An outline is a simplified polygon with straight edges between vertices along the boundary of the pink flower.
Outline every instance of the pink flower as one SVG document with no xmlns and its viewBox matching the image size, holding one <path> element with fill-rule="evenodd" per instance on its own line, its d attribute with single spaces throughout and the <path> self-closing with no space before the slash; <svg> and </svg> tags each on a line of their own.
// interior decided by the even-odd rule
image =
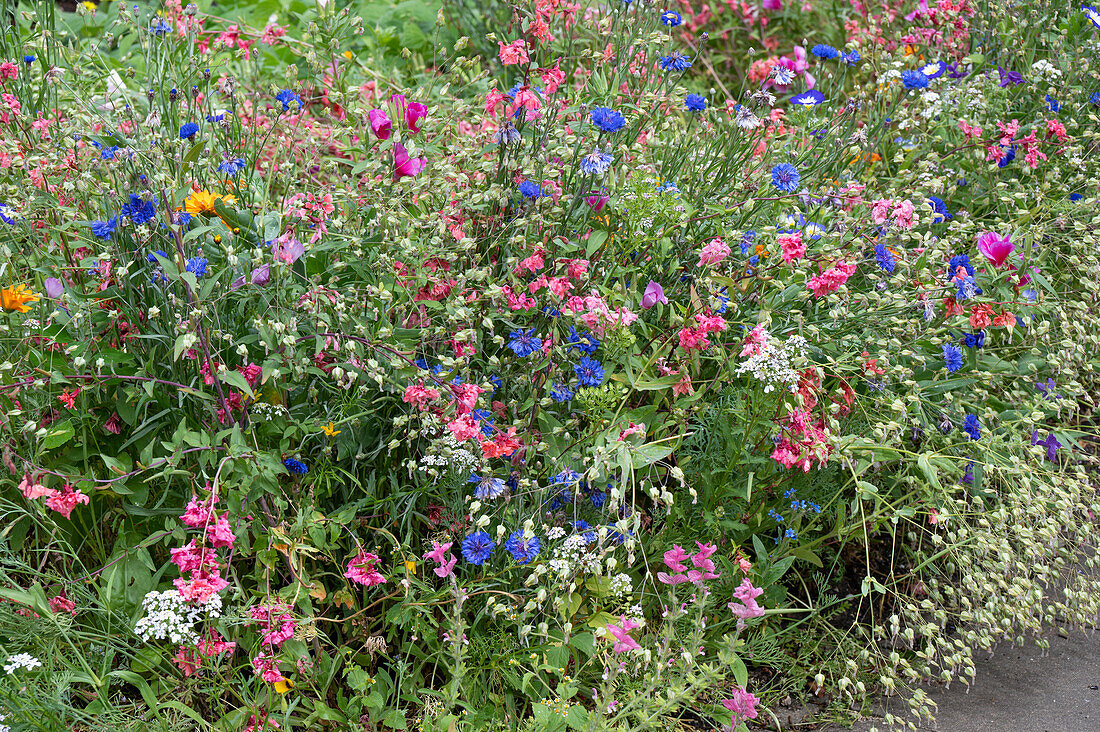
<svg viewBox="0 0 1100 732">
<path fill-rule="evenodd" d="M 906 200 L 904 201 L 896 202 L 893 209 L 894 223 L 901 228 L 906 229 L 911 229 L 913 225 L 914 208 L 911 201 Z"/>
<path fill-rule="evenodd" d="M 688 328 L 682 328 L 679 333 L 679 344 L 685 351 L 698 350 L 704 350 L 710 346 L 710 342 L 706 337 L 706 331 L 702 329 Z"/>
<path fill-rule="evenodd" d="M 639 644 L 630 636 L 628 631 L 637 628 L 641 627 L 625 616 L 621 614 L 619 626 L 608 622 L 607 627 L 608 632 L 616 639 L 612 649 L 614 653 L 619 653 L 640 649 Z"/>
<path fill-rule="evenodd" d="M 760 355 L 767 346 L 768 334 L 763 324 L 757 324 L 747 336 L 740 355 L 742 357 Z"/>
<path fill-rule="evenodd" d="M 383 584 L 387 581 L 375 568 L 380 559 L 376 555 L 361 550 L 348 564 L 344 576 L 354 582 L 370 587 Z"/>
<path fill-rule="evenodd" d="M 48 497 L 53 495 L 55 491 L 44 486 L 36 481 L 32 480 L 28 473 L 18 487 L 19 489 L 28 500 L 35 500 L 42 497 Z"/>
<path fill-rule="evenodd" d="M 720 237 L 716 237 L 705 245 L 702 250 L 700 256 L 697 266 L 702 266 L 706 264 L 717 264 L 730 255 L 731 251 L 730 247 L 723 242 Z"/>
<path fill-rule="evenodd" d="M 426 167 L 427 159 L 425 155 L 417 158 L 410 158 L 406 149 L 402 144 L 396 143 L 394 150 L 394 182 L 404 177 L 411 177 L 420 173 Z"/>
<path fill-rule="evenodd" d="M 748 578 L 744 578 L 739 588 L 734 590 L 734 597 L 741 602 L 737 603 L 732 602 L 727 605 L 731 612 L 742 621 L 749 618 L 764 616 L 765 612 L 756 601 L 756 597 L 762 594 L 763 590 L 753 586 Z"/>
<path fill-rule="evenodd" d="M 46 498 L 46 505 L 53 510 L 61 514 L 68 520 L 71 513 L 78 504 L 88 504 L 90 500 L 89 496 L 85 495 L 79 490 L 73 490 L 72 486 L 66 483 L 63 487 L 61 491 L 56 491 Z"/>
<path fill-rule="evenodd" d="M 678 545 L 674 545 L 672 549 L 665 552 L 663 556 L 664 563 L 675 572 L 683 572 L 686 568 L 682 562 L 688 559 L 689 555 L 683 548 Z"/>
<path fill-rule="evenodd" d="M 609 195 L 605 194 L 598 194 L 594 193 L 586 197 L 586 203 L 597 213 L 602 210 L 609 200 Z"/>
<path fill-rule="evenodd" d="M 57 613 L 66 612 L 74 616 L 77 614 L 75 602 L 67 598 L 66 594 L 63 590 L 60 594 L 49 600 L 49 607 L 52 613 Z"/>
<path fill-rule="evenodd" d="M 213 506 L 217 501 L 217 497 L 212 495 L 207 501 L 200 502 L 197 496 L 193 495 L 181 517 L 181 521 L 185 524 L 192 527 L 203 527 L 214 517 Z"/>
<path fill-rule="evenodd" d="M 295 238 L 293 231 L 287 230 L 272 243 L 273 256 L 277 261 L 281 261 L 289 265 L 293 263 L 304 254 L 304 244 Z"/>
<path fill-rule="evenodd" d="M 641 302 L 642 309 L 649 309 L 655 306 L 659 302 L 668 306 L 669 302 L 663 291 L 662 286 L 657 282 L 650 280 L 644 292 Z"/>
<path fill-rule="evenodd" d="M 385 111 L 378 109 L 373 109 L 368 112 L 368 117 L 369 125 L 372 131 L 379 140 L 386 140 L 392 135 L 392 122 L 388 117 Z"/>
<path fill-rule="evenodd" d="M 756 707 L 760 700 L 752 694 L 739 687 L 735 687 L 732 691 L 732 698 L 723 700 L 722 704 L 733 713 L 734 718 L 730 724 L 749 719 L 755 719 L 758 715 Z"/>
<path fill-rule="evenodd" d="M 403 402 L 415 405 L 418 409 L 423 410 L 426 408 L 427 404 L 439 398 L 441 393 L 433 388 L 425 387 L 422 381 L 417 385 L 409 385 L 406 389 L 403 398 Z"/>
<path fill-rule="evenodd" d="M 997 268 L 1002 267 L 1008 257 L 1015 249 L 1009 235 L 1001 236 L 994 232 L 988 231 L 980 236 L 977 243 L 980 253 Z"/>
<path fill-rule="evenodd" d="M 178 566 L 181 574 L 199 572 L 209 569 L 219 569 L 218 564 L 211 553 L 204 549 L 199 550 L 194 539 L 182 547 L 170 549 L 171 561 Z"/>
<path fill-rule="evenodd" d="M 481 422 L 469 414 L 465 414 L 448 423 L 447 427 L 460 443 L 478 436 L 481 432 Z"/>
<path fill-rule="evenodd" d="M 526 48 L 526 42 L 522 39 L 518 39 L 507 45 L 498 42 L 499 48 L 499 57 L 503 65 L 512 65 L 522 63 L 529 63 L 529 57 Z"/>
<path fill-rule="evenodd" d="M 178 578 L 173 581 L 174 586 L 186 600 L 204 605 L 216 594 L 227 587 L 229 583 L 221 578 L 218 571 L 203 571 L 191 573 L 190 579 Z"/>
<path fill-rule="evenodd" d="M 438 563 L 439 566 L 433 568 L 433 572 L 441 578 L 445 578 L 451 575 L 454 567 L 457 561 L 456 557 L 448 552 L 453 543 L 449 542 L 441 545 L 433 541 L 433 549 L 422 556 L 426 560 L 432 560 Z"/>
<path fill-rule="evenodd" d="M 228 514 L 218 517 L 211 531 L 211 545 L 214 547 L 231 547 L 235 541 L 235 535 L 229 522 Z"/>
<path fill-rule="evenodd" d="M 855 263 L 846 263 L 841 261 L 829 269 L 813 277 L 808 281 L 807 286 L 813 293 L 815 297 L 821 297 L 837 290 L 845 283 L 856 270 L 857 266 Z"/>
<path fill-rule="evenodd" d="M 405 117 L 407 128 L 413 133 L 419 132 L 420 128 L 420 120 L 426 118 L 427 114 L 427 107 L 423 103 L 417 102 L 410 102 L 405 110 Z"/>
<path fill-rule="evenodd" d="M 783 234 L 778 236 L 777 240 L 782 250 L 782 255 L 784 262 L 788 264 L 801 258 L 805 255 L 806 248 L 802 240 L 802 232 L 797 232 L 793 234 Z"/>
</svg>

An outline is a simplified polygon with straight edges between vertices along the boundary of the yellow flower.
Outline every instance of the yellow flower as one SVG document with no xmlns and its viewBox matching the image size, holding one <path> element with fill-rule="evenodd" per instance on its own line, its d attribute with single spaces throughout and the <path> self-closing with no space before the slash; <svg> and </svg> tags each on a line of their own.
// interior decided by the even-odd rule
<svg viewBox="0 0 1100 732">
<path fill-rule="evenodd" d="M 194 215 L 216 215 L 215 202 L 220 199 L 227 206 L 236 202 L 235 197 L 228 194 L 223 196 L 205 189 L 193 192 L 185 201 L 185 211 Z"/>
<path fill-rule="evenodd" d="M 89 12 L 94 13 L 97 7 L 96 4 L 90 1 L 85 1 L 80 4 Z"/>
<path fill-rule="evenodd" d="M 20 284 L 5 288 L 0 293 L 0 304 L 4 310 L 11 312 L 15 312 L 26 313 L 31 309 L 27 303 L 33 303 L 40 300 L 39 296 L 35 295 L 25 284 Z"/>
<path fill-rule="evenodd" d="M 289 689 L 293 687 L 293 682 L 289 680 L 282 680 L 274 683 L 274 687 L 276 691 L 280 694 L 285 694 Z"/>
<path fill-rule="evenodd" d="M 415 576 L 417 572 L 417 563 L 412 560 L 408 560 L 404 562 L 407 572 Z"/>
<path fill-rule="evenodd" d="M 348 60 L 353 60 L 354 56 L 352 52 L 350 50 L 348 51 L 343 52 L 343 56 Z"/>
<path fill-rule="evenodd" d="M 332 421 L 330 421 L 327 425 L 323 425 L 321 428 L 324 434 L 330 437 L 340 434 L 341 430 L 336 430 Z"/>
</svg>

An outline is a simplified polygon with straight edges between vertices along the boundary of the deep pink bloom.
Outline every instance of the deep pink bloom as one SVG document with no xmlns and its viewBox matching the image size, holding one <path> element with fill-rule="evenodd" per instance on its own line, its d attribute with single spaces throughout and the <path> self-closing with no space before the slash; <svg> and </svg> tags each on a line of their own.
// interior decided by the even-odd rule
<svg viewBox="0 0 1100 732">
<path fill-rule="evenodd" d="M 735 715 L 735 722 L 739 722 L 747 719 L 755 719 L 758 715 L 756 707 L 760 700 L 752 694 L 739 687 L 735 687 L 732 691 L 732 698 L 723 700 L 722 704 Z"/>
<path fill-rule="evenodd" d="M 980 253 L 997 268 L 1002 267 L 1009 256 L 1015 248 L 1008 235 L 1001 236 L 994 232 L 988 231 L 980 236 L 977 243 Z"/>
<path fill-rule="evenodd" d="M 56 491 L 51 495 L 46 498 L 46 505 L 53 510 L 61 514 L 68 520 L 71 513 L 78 504 L 88 504 L 90 501 L 90 497 L 82 493 L 79 489 L 74 491 L 72 486 L 66 483 L 60 491 Z"/>
<path fill-rule="evenodd" d="M 373 109 L 368 112 L 368 120 L 372 131 L 379 139 L 384 140 L 388 139 L 392 133 L 392 123 L 385 111 L 378 109 Z"/>
<path fill-rule="evenodd" d="M 376 565 L 380 561 L 378 556 L 362 550 L 350 561 L 343 576 L 355 582 L 370 587 L 383 584 L 387 580 L 376 570 Z"/>
<path fill-rule="evenodd" d="M 609 623 L 606 625 L 608 632 L 617 640 L 612 648 L 613 652 L 618 653 L 640 649 L 639 645 L 629 634 L 630 630 L 640 627 L 624 615 L 620 615 L 620 625 Z"/>
<path fill-rule="evenodd" d="M 756 598 L 763 593 L 763 590 L 753 586 L 748 578 L 744 578 L 739 588 L 734 590 L 734 597 L 741 602 L 737 603 L 730 602 L 727 606 L 733 614 L 741 620 L 765 615 L 764 609 L 756 602 Z"/>
<path fill-rule="evenodd" d="M 609 195 L 593 193 L 586 197 L 586 203 L 597 213 L 602 210 L 609 200 Z"/>
<path fill-rule="evenodd" d="M 663 291 L 662 286 L 657 282 L 650 280 L 645 290 L 641 302 L 642 309 L 648 309 L 653 307 L 659 302 L 668 306 L 669 302 Z"/>
<path fill-rule="evenodd" d="M 449 542 L 441 545 L 433 541 L 433 549 L 422 556 L 426 560 L 432 560 L 438 563 L 439 566 L 433 568 L 433 572 L 441 578 L 445 578 L 451 575 L 458 558 L 448 552 L 453 543 Z"/>
<path fill-rule="evenodd" d="M 663 556 L 664 563 L 672 570 L 676 572 L 680 572 L 684 571 L 686 567 L 682 562 L 688 559 L 689 555 L 683 548 L 678 545 L 674 545 L 673 549 L 666 551 Z"/>
<path fill-rule="evenodd" d="M 394 180 L 397 181 L 404 177 L 411 177 L 417 175 L 426 167 L 427 159 L 425 155 L 417 158 L 410 158 L 406 148 L 402 144 L 396 143 L 394 150 Z"/>
</svg>

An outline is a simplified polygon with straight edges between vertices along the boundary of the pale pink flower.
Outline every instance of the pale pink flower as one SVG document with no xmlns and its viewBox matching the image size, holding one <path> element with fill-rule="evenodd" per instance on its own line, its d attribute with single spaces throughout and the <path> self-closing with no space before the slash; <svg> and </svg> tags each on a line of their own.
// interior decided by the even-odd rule
<svg viewBox="0 0 1100 732">
<path fill-rule="evenodd" d="M 729 246 L 723 242 L 720 237 L 716 237 L 705 245 L 701 251 L 699 260 L 696 266 L 703 266 L 706 264 L 717 264 L 731 254 L 731 250 Z"/>
</svg>

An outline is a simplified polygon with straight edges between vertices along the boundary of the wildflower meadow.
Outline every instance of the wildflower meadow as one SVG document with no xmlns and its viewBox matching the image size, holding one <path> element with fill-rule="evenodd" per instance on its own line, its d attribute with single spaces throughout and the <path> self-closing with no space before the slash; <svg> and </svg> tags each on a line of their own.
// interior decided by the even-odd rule
<svg viewBox="0 0 1100 732">
<path fill-rule="evenodd" d="M 1079 634 L 1100 616 L 1096 409 L 1100 381 L 1100 9 L 1057 0 L 513 0 L 200 0 L 69 2 L 6 0 L 0 14 L 0 731 L 519 730 L 523 732 L 780 729 L 775 705 L 801 705 L 819 722 L 850 724 L 887 701 L 886 726 L 912 729 L 935 718 L 928 688 L 973 680 L 975 654 L 1055 628 Z"/>
</svg>

